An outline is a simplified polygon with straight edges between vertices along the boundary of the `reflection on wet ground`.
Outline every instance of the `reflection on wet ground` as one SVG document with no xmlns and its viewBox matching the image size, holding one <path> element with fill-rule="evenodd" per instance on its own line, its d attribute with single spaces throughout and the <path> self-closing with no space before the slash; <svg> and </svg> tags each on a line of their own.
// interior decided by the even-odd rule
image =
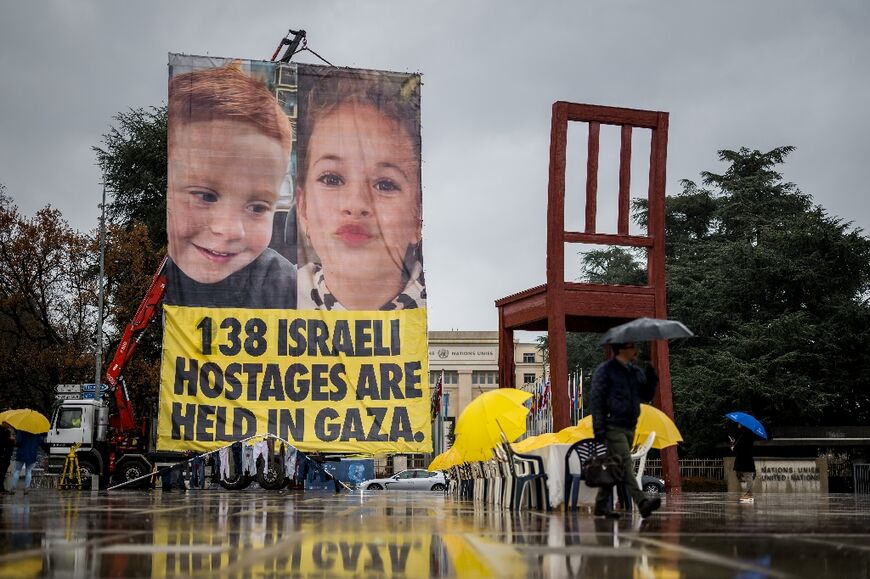
<svg viewBox="0 0 870 579">
<path fill-rule="evenodd" d="M 210 490 L 171 494 L 131 491 L 94 494 L 39 489 L 28 494 L 1 497 L 0 576 L 104 577 L 240 576 L 245 577 L 369 576 L 440 577 L 705 577 L 870 577 L 870 498 L 850 495 L 770 495 L 757 497 L 755 505 L 739 505 L 736 494 L 691 494 L 667 497 L 661 510 L 645 522 L 636 515 L 616 522 L 592 517 L 589 513 L 510 512 L 452 500 L 438 493 L 406 492 L 358 493 L 278 493 L 251 489 L 240 492 Z"/>
</svg>

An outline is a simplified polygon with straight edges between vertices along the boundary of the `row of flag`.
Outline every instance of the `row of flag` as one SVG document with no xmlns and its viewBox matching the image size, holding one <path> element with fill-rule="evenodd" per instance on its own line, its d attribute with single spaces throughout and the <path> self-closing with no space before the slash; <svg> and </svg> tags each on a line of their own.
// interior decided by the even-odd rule
<svg viewBox="0 0 870 579">
<path fill-rule="evenodd" d="M 552 408 L 552 395 L 550 382 L 548 378 L 529 385 L 525 385 L 523 389 L 532 393 L 532 398 L 526 403 L 529 407 L 529 414 L 527 418 L 527 434 L 531 436 L 551 432 L 553 427 Z M 584 417 L 583 398 L 583 384 L 584 378 L 582 370 L 569 374 L 568 385 L 571 423 L 575 424 Z"/>
</svg>

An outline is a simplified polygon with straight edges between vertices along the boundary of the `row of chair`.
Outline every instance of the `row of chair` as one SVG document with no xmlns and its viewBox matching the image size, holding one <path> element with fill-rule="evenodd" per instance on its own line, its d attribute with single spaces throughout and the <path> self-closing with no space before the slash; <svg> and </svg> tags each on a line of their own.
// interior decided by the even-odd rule
<svg viewBox="0 0 870 579">
<path fill-rule="evenodd" d="M 494 456 L 490 461 L 466 463 L 448 469 L 448 492 L 457 498 L 471 500 L 475 503 L 516 510 L 531 508 L 550 510 L 547 485 L 547 476 L 542 458 L 535 456 L 516 453 L 507 441 L 503 440 L 501 444 L 494 449 Z"/>
</svg>

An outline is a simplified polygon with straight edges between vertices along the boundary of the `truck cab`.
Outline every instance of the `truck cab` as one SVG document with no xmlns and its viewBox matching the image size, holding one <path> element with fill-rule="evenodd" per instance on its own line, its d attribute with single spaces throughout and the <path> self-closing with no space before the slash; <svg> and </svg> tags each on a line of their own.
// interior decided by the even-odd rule
<svg viewBox="0 0 870 579">
<path fill-rule="evenodd" d="M 81 445 L 78 451 L 80 469 L 84 479 L 91 474 L 101 474 L 105 472 L 105 463 L 104 450 L 107 436 L 109 419 L 109 407 L 101 400 L 65 400 L 54 410 L 46 440 L 49 446 L 49 471 L 54 472 L 61 472 L 66 457 L 73 445 L 77 443 Z"/>
</svg>

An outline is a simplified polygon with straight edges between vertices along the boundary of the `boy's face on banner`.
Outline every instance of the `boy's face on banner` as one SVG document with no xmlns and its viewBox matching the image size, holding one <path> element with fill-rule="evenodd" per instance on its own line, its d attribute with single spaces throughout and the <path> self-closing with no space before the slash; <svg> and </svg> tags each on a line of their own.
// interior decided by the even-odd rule
<svg viewBox="0 0 870 579">
<path fill-rule="evenodd" d="M 287 156 L 279 141 L 264 134 L 248 123 L 229 120 L 216 120 L 190 123 L 172 130 L 168 186 L 168 228 L 170 257 L 185 274 L 200 283 L 215 283 L 248 265 L 268 246 L 272 233 L 272 219 L 280 185 L 286 168 Z"/>
<path fill-rule="evenodd" d="M 300 206 L 300 216 L 326 271 L 390 272 L 400 268 L 408 245 L 419 241 L 419 168 L 412 141 L 400 125 L 371 106 L 346 104 L 316 123 L 309 144 L 308 165 Z"/>
</svg>

